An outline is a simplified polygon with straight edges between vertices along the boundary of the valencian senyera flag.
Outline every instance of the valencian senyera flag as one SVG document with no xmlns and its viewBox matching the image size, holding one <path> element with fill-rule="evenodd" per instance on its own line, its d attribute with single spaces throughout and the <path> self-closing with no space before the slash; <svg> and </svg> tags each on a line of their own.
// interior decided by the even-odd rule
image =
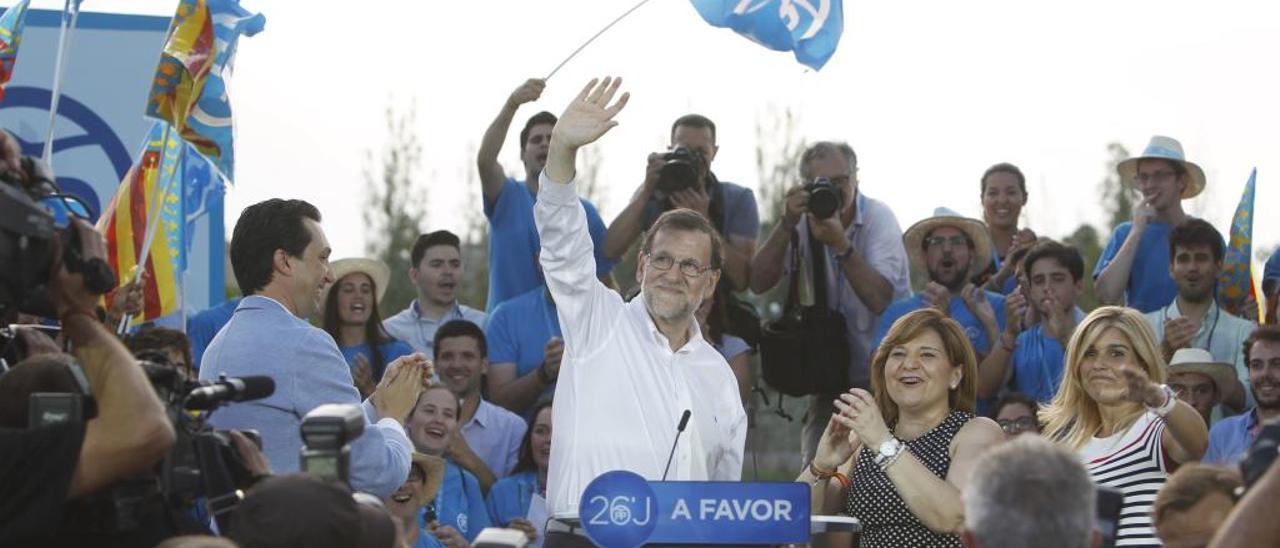
<svg viewBox="0 0 1280 548">
<path fill-rule="evenodd" d="M 4 100 L 4 89 L 12 76 L 22 37 L 29 0 L 22 0 L 8 8 L 0 17 L 0 101 Z"/>
<path fill-rule="evenodd" d="M 792 51 L 797 61 L 815 70 L 821 69 L 836 51 L 843 29 L 842 0 L 690 0 L 702 19 L 713 26 L 729 29 L 768 48 L 778 51 Z"/>
<path fill-rule="evenodd" d="M 1239 316 L 1243 315 L 1243 309 L 1247 302 L 1257 306 L 1257 292 L 1255 288 L 1252 264 L 1252 234 L 1256 173 L 1256 167 L 1250 175 L 1232 221 L 1228 245 L 1225 251 L 1223 266 L 1218 282 L 1218 305 L 1230 313 Z"/>
<path fill-rule="evenodd" d="M 178 276 L 185 266 L 185 221 L 180 177 L 174 175 L 182 172 L 182 147 L 188 146 L 179 137 L 176 131 L 166 131 L 166 123 L 157 122 L 147 136 L 138 159 L 130 169 L 99 220 L 98 228 L 107 239 L 108 264 L 119 274 L 122 285 L 133 279 L 134 270 L 143 254 L 148 224 L 155 221 L 155 231 L 145 263 L 144 303 L 142 312 L 133 318 L 135 324 L 156 319 L 178 311 L 180 302 Z"/>
<path fill-rule="evenodd" d="M 238 40 L 241 35 L 251 36 L 262 30 L 265 24 L 265 16 L 250 13 L 233 0 L 181 0 L 171 22 L 146 105 L 146 115 L 169 123 L 202 155 L 210 160 L 216 170 L 229 181 L 233 179 L 234 164 L 233 135 L 234 126 L 228 90 L 228 82 Z"/>
</svg>

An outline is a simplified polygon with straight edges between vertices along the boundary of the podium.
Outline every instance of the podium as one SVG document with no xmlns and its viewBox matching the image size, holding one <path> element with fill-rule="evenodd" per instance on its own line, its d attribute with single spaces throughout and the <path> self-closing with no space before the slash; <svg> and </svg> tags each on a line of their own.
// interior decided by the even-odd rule
<svg viewBox="0 0 1280 548">
<path fill-rule="evenodd" d="M 626 548 L 638 546 L 715 545 L 778 545 L 807 543 L 812 535 L 837 532 L 855 533 L 862 530 L 857 520 L 847 516 L 810 516 L 810 485 L 796 482 L 698 482 L 648 481 L 633 472 L 613 470 L 598 477 L 585 488 L 579 504 L 579 521 L 570 525 L 580 526 L 594 543 L 607 548 Z"/>
</svg>

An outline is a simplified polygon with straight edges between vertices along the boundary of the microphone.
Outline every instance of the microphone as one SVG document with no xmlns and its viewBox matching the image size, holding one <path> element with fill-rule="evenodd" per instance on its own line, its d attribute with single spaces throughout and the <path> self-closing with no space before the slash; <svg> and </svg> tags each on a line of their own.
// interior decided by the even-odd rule
<svg viewBox="0 0 1280 548">
<path fill-rule="evenodd" d="M 674 455 L 674 451 L 678 445 L 679 438 L 685 429 L 691 416 L 691 411 L 687 408 L 683 413 L 677 427 L 677 433 L 671 449 L 661 481 L 665 481 L 667 477 Z"/>
<path fill-rule="evenodd" d="M 193 390 L 188 394 L 184 403 L 184 407 L 189 410 L 212 410 L 225 403 L 255 400 L 271 396 L 275 389 L 275 381 L 269 376 L 248 376 L 240 378 L 229 378 L 222 376 L 219 381 Z"/>
</svg>

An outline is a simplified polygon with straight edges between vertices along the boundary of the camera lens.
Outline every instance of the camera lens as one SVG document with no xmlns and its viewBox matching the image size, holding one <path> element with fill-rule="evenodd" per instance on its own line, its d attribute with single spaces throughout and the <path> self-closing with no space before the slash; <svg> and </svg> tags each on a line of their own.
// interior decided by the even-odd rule
<svg viewBox="0 0 1280 548">
<path fill-rule="evenodd" d="M 834 187 L 830 180 L 824 177 L 819 177 L 805 187 L 809 191 L 808 208 L 814 218 L 825 219 L 832 217 L 842 206 L 842 197 L 838 189 Z"/>
</svg>

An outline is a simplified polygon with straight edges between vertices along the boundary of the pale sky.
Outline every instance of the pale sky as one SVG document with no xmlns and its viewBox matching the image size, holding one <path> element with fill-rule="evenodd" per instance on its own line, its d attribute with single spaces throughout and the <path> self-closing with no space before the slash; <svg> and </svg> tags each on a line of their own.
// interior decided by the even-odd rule
<svg viewBox="0 0 1280 548">
<path fill-rule="evenodd" d="M 978 178 L 988 165 L 1007 160 L 1027 173 L 1030 196 L 1024 223 L 1044 235 L 1063 237 L 1083 221 L 1104 222 L 1096 197 L 1110 141 L 1119 141 L 1136 155 L 1153 133 L 1174 136 L 1207 174 L 1209 187 L 1186 207 L 1225 232 L 1251 168 L 1259 168 L 1254 250 L 1280 244 L 1280 216 L 1264 211 L 1280 197 L 1272 177 L 1280 173 L 1280 77 L 1271 54 L 1280 50 L 1280 4 L 1272 2 L 1082 1 L 1065 4 L 1006 0 L 893 2 L 845 1 L 845 32 L 837 53 L 820 73 L 701 20 L 686 0 L 652 0 L 584 51 L 551 80 L 541 101 L 520 109 L 500 159 L 509 172 L 519 171 L 517 134 L 525 119 L 540 109 L 559 113 L 586 80 L 595 75 L 621 75 L 632 97 L 617 126 L 601 143 L 601 183 L 609 193 L 599 207 L 608 224 L 641 181 L 646 154 L 666 145 L 670 121 L 687 112 L 703 113 L 718 123 L 720 152 L 713 166 L 719 177 L 757 189 L 755 123 L 764 112 L 789 108 L 797 113 L 799 138 L 848 140 L 859 154 L 861 190 L 890 204 L 904 229 L 942 205 L 978 217 Z M 481 135 L 511 90 L 527 77 L 542 77 L 575 47 L 636 0 L 555 0 L 299 2 L 241 0 L 244 7 L 267 15 L 266 31 L 241 41 L 231 93 L 237 121 L 237 174 L 227 202 L 228 235 L 242 207 L 270 197 L 303 198 L 319 206 L 336 257 L 361 254 L 366 237 L 361 216 L 367 153 L 378 154 L 385 140 L 384 109 L 416 102 L 418 131 L 424 150 L 421 183 L 430 195 L 424 229 L 463 229 L 477 191 L 467 185 Z M 84 10 L 171 15 L 176 1 L 86 0 Z M 61 1 L 42 0 L 35 7 L 61 9 Z"/>
</svg>

